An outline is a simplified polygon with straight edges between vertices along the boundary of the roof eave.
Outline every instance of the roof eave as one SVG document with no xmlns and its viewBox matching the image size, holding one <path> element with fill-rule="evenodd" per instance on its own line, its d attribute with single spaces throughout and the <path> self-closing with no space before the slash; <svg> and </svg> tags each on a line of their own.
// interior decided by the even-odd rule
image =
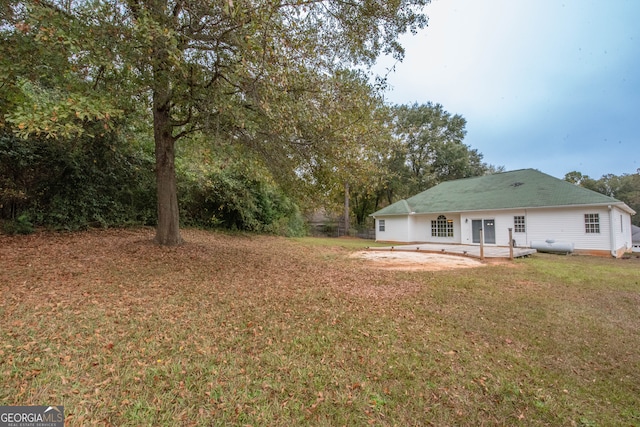
<svg viewBox="0 0 640 427">
<path fill-rule="evenodd" d="M 623 202 L 618 201 L 616 202 L 590 203 L 578 204 L 557 205 L 535 206 L 507 207 L 493 208 L 471 209 L 457 210 L 435 211 L 411 212 L 398 213 L 380 214 L 370 214 L 369 216 L 375 218 L 384 216 L 388 217 L 393 216 L 416 215 L 423 215 L 441 213 L 468 213 L 490 211 L 494 210 L 496 211 L 511 210 L 534 209 L 572 208 L 581 207 L 604 207 L 615 206 L 632 215 L 637 213 Z"/>
</svg>

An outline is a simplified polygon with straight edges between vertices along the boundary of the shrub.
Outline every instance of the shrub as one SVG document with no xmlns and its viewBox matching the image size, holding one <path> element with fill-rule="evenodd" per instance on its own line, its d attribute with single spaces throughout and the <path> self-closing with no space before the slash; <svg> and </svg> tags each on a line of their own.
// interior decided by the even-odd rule
<svg viewBox="0 0 640 427">
<path fill-rule="evenodd" d="M 74 230 L 94 226 L 106 227 L 128 224 L 144 224 L 155 221 L 155 207 L 153 165 L 151 157 L 134 151 L 128 147 L 113 134 L 90 138 L 58 141 L 37 139 L 23 140 L 9 134 L 0 135 L 0 217 L 14 223 L 13 227 L 29 228 L 18 224 L 17 219 L 25 215 L 33 225 L 50 227 L 56 229 Z"/>
<path fill-rule="evenodd" d="M 238 163 L 224 168 L 213 166 L 202 166 L 198 168 L 181 168 L 179 173 L 181 217 L 183 224 L 208 228 L 219 228 L 294 236 L 305 235 L 304 220 L 296 204 L 289 199 L 279 188 L 266 177 L 243 168 Z"/>
<path fill-rule="evenodd" d="M 10 234 L 29 234 L 34 233 L 35 229 L 32 223 L 28 214 L 24 213 L 19 216 L 13 220 L 7 221 L 4 222 L 2 228 L 5 233 Z"/>
</svg>

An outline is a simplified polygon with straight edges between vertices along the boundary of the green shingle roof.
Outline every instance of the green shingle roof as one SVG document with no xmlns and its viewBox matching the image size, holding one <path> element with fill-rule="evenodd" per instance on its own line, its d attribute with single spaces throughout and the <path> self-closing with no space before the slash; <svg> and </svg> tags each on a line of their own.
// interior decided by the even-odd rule
<svg viewBox="0 0 640 427">
<path fill-rule="evenodd" d="M 444 182 L 412 197 L 395 203 L 376 212 L 371 216 L 400 215 L 414 213 L 437 213 L 503 209 L 551 207 L 581 205 L 619 205 L 632 214 L 633 211 L 617 199 L 589 190 L 532 169 L 524 169 L 504 173 Z"/>
</svg>

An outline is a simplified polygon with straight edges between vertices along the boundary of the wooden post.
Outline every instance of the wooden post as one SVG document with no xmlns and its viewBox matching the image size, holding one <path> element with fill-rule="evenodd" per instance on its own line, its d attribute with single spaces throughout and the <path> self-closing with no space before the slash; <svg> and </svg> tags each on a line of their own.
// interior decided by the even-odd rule
<svg viewBox="0 0 640 427">
<path fill-rule="evenodd" d="M 484 260 L 484 239 L 483 230 L 481 227 L 479 231 L 480 237 L 480 259 L 483 260 Z"/>
<path fill-rule="evenodd" d="M 508 228 L 509 236 L 509 259 L 512 260 L 514 259 L 513 242 L 513 236 L 512 234 L 513 230 L 512 228 Z"/>
</svg>

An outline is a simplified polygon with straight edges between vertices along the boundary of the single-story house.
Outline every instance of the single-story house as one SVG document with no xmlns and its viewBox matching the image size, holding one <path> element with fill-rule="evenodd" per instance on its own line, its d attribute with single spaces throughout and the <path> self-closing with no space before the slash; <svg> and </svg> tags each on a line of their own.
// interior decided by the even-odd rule
<svg viewBox="0 0 640 427">
<path fill-rule="evenodd" d="M 636 212 L 620 200 L 581 187 L 532 169 L 525 169 L 445 182 L 407 199 L 396 202 L 372 214 L 375 220 L 377 241 L 416 243 L 441 243 L 479 245 L 481 236 L 485 245 L 508 246 L 510 233 L 515 246 L 534 247 L 540 242 L 552 244 L 568 245 L 577 253 L 586 253 L 618 257 L 632 250 L 631 216 Z"/>
</svg>

